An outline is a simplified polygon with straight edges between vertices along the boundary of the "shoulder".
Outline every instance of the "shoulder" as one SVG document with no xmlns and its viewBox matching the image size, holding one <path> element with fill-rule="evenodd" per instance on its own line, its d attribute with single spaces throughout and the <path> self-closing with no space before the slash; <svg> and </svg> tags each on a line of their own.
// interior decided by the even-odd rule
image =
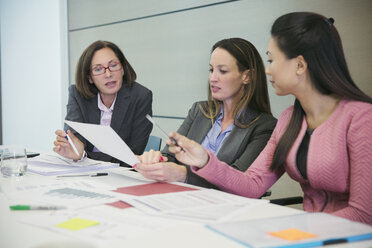
<svg viewBox="0 0 372 248">
<path fill-rule="evenodd" d="M 145 94 L 152 94 L 152 91 L 150 90 L 146 87 L 137 82 L 133 82 L 133 83 L 131 87 L 131 91 L 134 92 L 141 94 L 147 95 Z M 127 86 L 122 86 L 125 87 Z"/>
<path fill-rule="evenodd" d="M 372 104 L 370 103 L 363 102 L 352 100 L 341 100 L 335 114 L 335 118 L 332 119 L 333 122 L 329 125 L 346 125 L 349 131 L 351 130 L 355 130 L 368 129 L 372 132 Z"/>
<path fill-rule="evenodd" d="M 197 101 L 199 102 L 194 102 L 191 107 L 190 110 L 191 111 L 196 113 L 197 112 L 201 112 L 201 108 L 205 108 L 207 101 Z"/>
<path fill-rule="evenodd" d="M 84 98 L 77 89 L 75 84 L 71 85 L 70 84 L 68 91 L 69 89 L 69 97 L 72 97 L 83 100 L 88 100 Z"/>
<path fill-rule="evenodd" d="M 73 84 L 69 86 L 68 89 L 70 94 L 74 94 L 78 93 L 77 89 L 75 84 Z"/>
<path fill-rule="evenodd" d="M 274 129 L 276 125 L 277 121 L 277 119 L 270 114 L 264 113 L 262 113 L 257 121 L 257 125 L 258 125 L 272 129 Z"/>
<path fill-rule="evenodd" d="M 289 106 L 291 107 L 288 107 L 284 110 L 283 110 L 278 119 L 278 124 L 283 122 L 286 123 L 291 119 L 294 108 L 294 106 Z"/>
<path fill-rule="evenodd" d="M 353 100 L 343 99 L 345 100 L 341 100 L 339 104 L 340 113 L 344 115 L 350 116 L 359 115 L 363 115 L 372 112 L 372 104 L 370 103 Z"/>
</svg>

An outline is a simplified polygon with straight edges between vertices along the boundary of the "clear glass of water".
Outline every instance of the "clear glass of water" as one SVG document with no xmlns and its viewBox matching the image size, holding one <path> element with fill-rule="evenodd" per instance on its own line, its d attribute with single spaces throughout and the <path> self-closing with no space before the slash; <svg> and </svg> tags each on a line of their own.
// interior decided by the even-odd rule
<svg viewBox="0 0 372 248">
<path fill-rule="evenodd" d="M 21 147 L 13 146 L 2 146 L 1 153 L 1 161 L 0 168 L 2 175 L 6 177 L 15 176 L 22 176 L 26 173 L 27 169 L 27 160 L 26 149 Z"/>
</svg>

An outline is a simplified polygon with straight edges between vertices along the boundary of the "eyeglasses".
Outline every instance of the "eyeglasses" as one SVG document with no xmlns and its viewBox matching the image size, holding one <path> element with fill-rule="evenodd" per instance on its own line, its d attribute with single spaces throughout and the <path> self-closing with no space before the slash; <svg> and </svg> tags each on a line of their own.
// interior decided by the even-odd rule
<svg viewBox="0 0 372 248">
<path fill-rule="evenodd" d="M 108 65 L 108 67 L 102 66 L 100 65 L 95 67 L 91 69 L 91 73 L 94 77 L 95 76 L 101 75 L 106 73 L 106 69 L 107 69 L 111 72 L 119 71 L 122 67 L 121 63 L 120 62 L 116 62 Z"/>
</svg>

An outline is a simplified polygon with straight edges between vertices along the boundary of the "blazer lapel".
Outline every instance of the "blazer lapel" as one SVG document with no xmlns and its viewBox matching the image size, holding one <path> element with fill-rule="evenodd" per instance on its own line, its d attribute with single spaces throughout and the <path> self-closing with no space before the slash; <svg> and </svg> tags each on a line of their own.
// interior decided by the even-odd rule
<svg viewBox="0 0 372 248">
<path fill-rule="evenodd" d="M 111 127 L 118 133 L 119 131 L 129 106 L 130 91 L 131 90 L 124 85 L 123 85 L 121 89 L 119 91 L 116 99 L 113 113 L 111 123 Z M 127 104 L 124 103 L 126 102 Z"/>
<path fill-rule="evenodd" d="M 240 128 L 236 126 L 234 126 L 229 136 L 227 137 L 219 151 L 217 155 L 218 159 L 224 161 L 228 164 L 232 163 L 234 158 L 236 158 L 236 153 L 241 149 L 239 149 L 242 145 L 246 146 L 246 142 L 243 143 L 243 142 L 247 135 L 250 131 L 250 128 Z M 255 111 L 248 108 L 246 109 L 244 123 L 249 123 L 259 116 L 259 113 Z"/>
<path fill-rule="evenodd" d="M 223 144 L 218 153 L 217 156 L 219 160 L 224 161 L 228 164 L 232 163 L 232 160 L 236 157 L 235 154 L 239 151 L 239 147 L 243 144 L 243 140 L 244 140 L 247 134 L 248 129 L 246 128 L 244 129 L 234 126 L 230 134 L 226 139 Z"/>
<path fill-rule="evenodd" d="M 88 117 L 88 123 L 96 124 L 100 124 L 100 118 L 101 116 L 100 111 L 98 107 L 98 96 L 92 98 L 87 106 L 87 112 L 86 110 Z"/>
<path fill-rule="evenodd" d="M 188 138 L 193 140 L 201 144 L 204 139 L 207 135 L 212 126 L 210 120 L 204 117 L 199 119 L 197 124 L 198 126 L 198 128 L 196 132 L 190 133 L 190 134 Z"/>
</svg>

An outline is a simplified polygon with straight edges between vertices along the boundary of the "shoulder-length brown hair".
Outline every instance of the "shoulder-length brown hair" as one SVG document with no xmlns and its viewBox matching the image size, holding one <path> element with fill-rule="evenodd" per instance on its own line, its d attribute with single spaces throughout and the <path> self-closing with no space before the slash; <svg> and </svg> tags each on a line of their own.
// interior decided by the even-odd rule
<svg viewBox="0 0 372 248">
<path fill-rule="evenodd" d="M 242 72 L 249 70 L 250 83 L 243 85 L 243 93 L 241 98 L 235 106 L 233 110 L 234 124 L 239 127 L 244 128 L 248 127 L 253 122 L 247 123 L 244 122 L 245 118 L 245 111 L 248 107 L 260 113 L 266 113 L 271 114 L 270 104 L 267 85 L 265 70 L 261 56 L 253 44 L 248 41 L 241 38 L 229 38 L 217 42 L 212 48 L 211 53 L 217 48 L 222 48 L 231 54 L 236 60 L 239 71 Z M 208 83 L 208 101 L 205 106 L 200 106 L 203 113 L 213 123 L 220 111 L 222 102 L 212 98 L 211 90 Z"/>
<path fill-rule="evenodd" d="M 87 47 L 80 57 L 76 69 L 76 73 L 75 77 L 76 83 L 76 87 L 79 93 L 84 97 L 88 99 L 93 97 L 97 95 L 98 91 L 97 87 L 93 84 L 90 83 L 91 74 L 91 62 L 95 52 L 98 50 L 105 48 L 110 48 L 115 54 L 119 60 L 123 67 L 124 72 L 123 79 L 123 84 L 127 87 L 131 87 L 133 83 L 136 79 L 136 74 L 134 70 L 118 46 L 111 42 L 98 40 L 93 43 Z"/>
</svg>

